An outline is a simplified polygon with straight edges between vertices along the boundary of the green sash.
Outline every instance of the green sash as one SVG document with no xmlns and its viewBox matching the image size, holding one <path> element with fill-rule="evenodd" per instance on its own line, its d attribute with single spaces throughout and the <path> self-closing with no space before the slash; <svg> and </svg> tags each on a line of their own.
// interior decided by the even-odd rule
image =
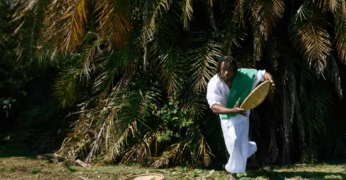
<svg viewBox="0 0 346 180">
<path fill-rule="evenodd" d="M 251 93 L 252 89 L 253 82 L 257 75 L 257 69 L 239 68 L 232 82 L 232 84 L 228 98 L 226 105 L 227 108 L 233 108 L 236 104 L 238 102 L 240 106 L 247 96 Z M 237 115 L 238 114 L 233 113 L 231 114 L 221 114 L 220 117 L 222 119 L 228 119 L 233 117 Z"/>
</svg>

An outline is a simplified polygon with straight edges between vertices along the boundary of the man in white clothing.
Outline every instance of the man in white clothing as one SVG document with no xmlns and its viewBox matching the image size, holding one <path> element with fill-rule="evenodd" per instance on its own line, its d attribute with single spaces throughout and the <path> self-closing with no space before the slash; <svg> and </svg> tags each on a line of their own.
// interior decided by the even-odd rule
<svg viewBox="0 0 346 180">
<path fill-rule="evenodd" d="M 247 159 L 257 151 L 256 143 L 248 140 L 249 128 L 249 119 L 250 111 L 245 111 L 238 107 L 251 92 L 255 88 L 259 82 L 266 80 L 272 80 L 272 76 L 264 70 L 248 69 L 242 68 L 238 69 L 235 61 L 230 57 L 223 56 L 219 59 L 217 73 L 214 77 L 212 77 L 208 84 L 207 93 L 207 99 L 210 107 L 214 113 L 219 114 L 221 121 L 221 125 L 227 150 L 230 156 L 228 162 L 225 167 L 226 170 L 231 173 L 230 180 L 234 180 L 237 178 L 236 174 L 245 172 L 246 169 Z"/>
</svg>

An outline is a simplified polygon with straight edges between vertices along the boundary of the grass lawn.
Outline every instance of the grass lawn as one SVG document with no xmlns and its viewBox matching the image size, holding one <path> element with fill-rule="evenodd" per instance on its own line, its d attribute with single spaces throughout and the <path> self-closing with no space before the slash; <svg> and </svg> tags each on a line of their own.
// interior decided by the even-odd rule
<svg viewBox="0 0 346 180">
<path fill-rule="evenodd" d="M 189 169 L 181 167 L 172 169 L 153 169 L 136 166 L 108 166 L 100 164 L 91 164 L 92 167 L 88 168 L 83 168 L 79 166 L 69 166 L 63 163 L 51 163 L 45 160 L 41 160 L 34 158 L 34 154 L 28 154 L 29 150 L 20 145 L 0 144 L 0 180 L 30 180 L 34 179 L 43 180 L 86 180 L 111 179 L 122 180 L 129 176 L 133 175 L 149 173 L 159 173 L 164 175 L 167 180 L 181 179 L 208 180 L 228 180 L 229 174 L 224 171 L 216 171 L 208 169 Z M 295 165 L 284 167 L 272 167 L 254 171 L 248 171 L 247 174 L 242 174 L 240 180 L 262 180 L 266 179 L 275 180 L 300 180 L 304 179 L 311 180 L 325 179 L 334 180 L 346 179 L 346 163 L 334 163 L 330 164 L 300 165 Z"/>
<path fill-rule="evenodd" d="M 165 169 L 153 169 L 143 168 L 136 166 L 108 166 L 92 164 L 92 167 L 88 168 L 84 168 L 77 166 L 68 166 L 62 163 L 50 163 L 44 160 L 40 160 L 32 158 L 18 157 L 8 157 L 4 158 L 0 158 L 0 179 L 23 180 L 38 179 L 43 180 L 47 179 L 52 180 L 59 180 L 78 179 L 82 180 L 101 179 L 117 179 L 121 180 L 131 175 L 137 174 L 154 173 L 159 173 L 164 175 L 167 180 L 180 179 L 200 179 L 227 180 L 229 175 L 224 171 L 218 171 L 198 169 L 187 169 L 183 168 Z M 240 179 L 244 180 L 265 179 L 281 180 L 288 179 L 296 180 L 303 179 L 329 179 L 333 180 L 340 179 L 346 179 L 345 165 L 336 165 L 320 164 L 318 165 L 299 165 L 277 168 L 273 167 L 268 170 L 249 171 L 246 176 L 244 173 Z"/>
</svg>

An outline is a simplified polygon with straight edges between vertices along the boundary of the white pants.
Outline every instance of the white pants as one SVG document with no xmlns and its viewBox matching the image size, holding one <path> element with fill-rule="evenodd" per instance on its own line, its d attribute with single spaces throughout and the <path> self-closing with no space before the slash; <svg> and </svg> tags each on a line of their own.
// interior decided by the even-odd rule
<svg viewBox="0 0 346 180">
<path fill-rule="evenodd" d="M 241 115 L 238 115 L 228 120 L 221 120 L 221 124 L 226 147 L 230 156 L 228 162 L 225 167 L 226 170 L 231 173 L 242 173 L 246 171 L 247 159 L 257 151 L 257 147 L 256 143 L 248 140 L 249 128 L 249 119 L 250 111 L 247 111 L 248 117 L 245 117 Z"/>
</svg>

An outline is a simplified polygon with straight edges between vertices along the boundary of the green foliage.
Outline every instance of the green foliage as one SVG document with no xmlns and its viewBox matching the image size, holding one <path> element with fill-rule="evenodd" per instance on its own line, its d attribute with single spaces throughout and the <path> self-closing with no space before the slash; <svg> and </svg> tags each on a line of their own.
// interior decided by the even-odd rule
<svg viewBox="0 0 346 180">
<path fill-rule="evenodd" d="M 157 137 L 159 142 L 165 141 L 169 141 L 172 137 L 181 138 L 185 135 L 180 133 L 183 130 L 185 130 L 193 125 L 193 119 L 189 117 L 187 110 L 183 110 L 179 103 L 175 94 L 171 97 L 169 97 L 168 104 L 166 104 L 161 108 L 156 107 L 158 106 L 152 105 L 153 110 L 152 114 L 158 117 L 161 121 L 161 123 L 166 125 L 165 129 L 164 129 L 158 133 L 158 137 Z"/>
<path fill-rule="evenodd" d="M 62 144 L 57 153 L 72 161 L 79 158 L 89 162 L 97 158 L 112 163 L 129 163 L 133 161 L 157 167 L 181 164 L 189 164 L 195 166 L 207 166 L 226 157 L 218 119 L 211 115 L 205 96 L 208 81 L 215 73 L 217 63 L 215 59 L 223 54 L 233 55 L 241 67 L 251 67 L 264 68 L 273 75 L 277 88 L 262 106 L 255 109 L 252 115 L 252 138 L 269 137 L 260 144 L 258 152 L 263 164 L 280 162 L 289 163 L 293 155 L 306 162 L 313 162 L 326 152 L 336 156 L 346 156 L 345 126 L 335 127 L 338 123 L 330 124 L 329 120 L 337 121 L 333 115 L 338 99 L 342 97 L 341 82 L 335 50 L 340 60 L 345 61 L 346 14 L 345 3 L 339 0 L 328 3 L 324 1 L 304 1 L 291 4 L 281 0 L 236 1 L 162 0 L 158 1 L 138 0 L 59 1 L 28 0 L 11 2 L 13 9 L 13 22 L 18 28 L 13 31 L 9 18 L 9 6 L 1 0 L 0 7 L 7 11 L 0 11 L 0 47 L 1 55 L 0 104 L 8 110 L 9 104 L 6 100 L 12 96 L 20 106 L 20 119 L 23 136 L 35 139 L 40 136 L 51 137 L 58 135 L 54 141 Z M 292 154 L 296 142 L 301 154 Z M 325 142 L 331 139 L 328 150 L 318 140 Z M 25 99 L 13 94 L 13 88 L 17 94 L 29 94 Z M 16 32 L 16 38 L 11 38 L 10 32 Z M 331 133 L 337 128 L 339 133 Z M 9 61 L 15 58 L 21 61 Z"/>
<path fill-rule="evenodd" d="M 9 116 L 12 111 L 12 107 L 16 100 L 10 97 L 8 98 L 0 98 L 0 108 L 1 108 L 3 112 L 5 112 L 6 117 L 10 117 Z"/>
</svg>

